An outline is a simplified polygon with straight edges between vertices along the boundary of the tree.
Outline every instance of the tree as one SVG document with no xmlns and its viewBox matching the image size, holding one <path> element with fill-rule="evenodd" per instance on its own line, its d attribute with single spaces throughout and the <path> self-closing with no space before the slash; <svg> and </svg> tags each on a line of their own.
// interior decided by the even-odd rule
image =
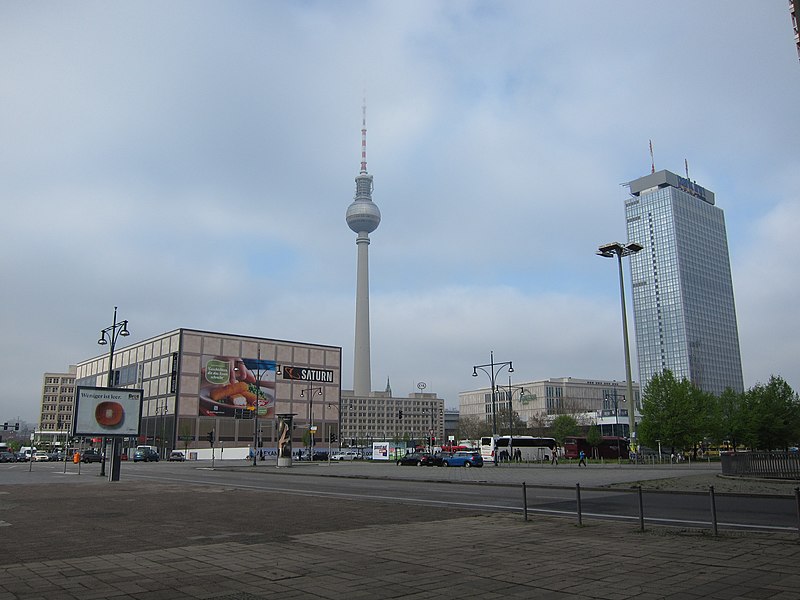
<svg viewBox="0 0 800 600">
<path fill-rule="evenodd" d="M 654 447 L 658 445 L 659 440 L 672 451 L 692 449 L 696 452 L 698 442 L 705 436 L 710 426 L 712 401 L 712 396 L 698 389 L 685 378 L 678 382 L 670 370 L 666 369 L 662 373 L 654 375 L 645 388 L 642 399 L 642 421 L 638 431 L 640 441 L 647 446 Z"/>
<path fill-rule="evenodd" d="M 587 442 L 593 449 L 593 456 L 596 456 L 597 454 L 596 450 L 602 441 L 602 436 L 600 431 L 597 425 L 595 423 L 589 427 L 586 437 Z"/>
<path fill-rule="evenodd" d="M 498 434 L 501 435 L 509 434 L 518 435 L 523 435 L 528 425 L 520 417 L 517 411 L 511 411 L 511 418 L 509 418 L 509 409 L 506 405 L 498 408 L 497 414 Z"/>
<path fill-rule="evenodd" d="M 551 427 L 552 435 L 559 446 L 563 446 L 566 437 L 578 435 L 579 431 L 578 423 L 574 417 L 570 415 L 558 415 L 553 421 Z"/>
<path fill-rule="evenodd" d="M 746 392 L 746 405 L 748 413 L 748 441 L 750 446 L 762 450 L 785 449 L 800 437 L 800 398 L 782 378 L 777 376 L 771 376 L 767 385 L 758 384 Z"/>
<path fill-rule="evenodd" d="M 709 429 L 710 437 L 720 445 L 729 440 L 734 451 L 748 436 L 748 415 L 746 399 L 746 395 L 738 393 L 728 388 L 717 398 Z"/>
<path fill-rule="evenodd" d="M 481 437 L 492 434 L 489 424 L 475 416 L 460 416 L 458 423 L 457 438 L 459 439 L 479 440 Z"/>
</svg>

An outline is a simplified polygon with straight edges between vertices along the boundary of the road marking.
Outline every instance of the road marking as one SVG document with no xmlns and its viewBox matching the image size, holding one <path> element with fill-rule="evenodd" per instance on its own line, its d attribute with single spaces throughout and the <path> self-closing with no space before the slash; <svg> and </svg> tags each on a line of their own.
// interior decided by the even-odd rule
<svg viewBox="0 0 800 600">
<path fill-rule="evenodd" d="M 325 497 L 391 501 L 406 503 L 445 506 L 474 510 L 495 510 L 522 513 L 524 508 L 516 506 L 459 502 L 448 500 L 440 500 L 367 494 L 354 494 L 341 492 L 309 491 L 278 487 L 189 479 L 180 479 L 136 474 L 131 477 L 142 479 L 149 479 L 173 483 L 177 481 L 195 484 L 263 491 L 277 492 L 308 497 L 321 496 Z M 646 523 L 677 527 L 684 526 L 711 528 L 711 523 L 707 521 L 653 517 L 645 517 Z M 789 532 L 797 532 L 797 527 L 718 522 L 718 526 L 738 529 Z M 582 516 L 604 520 L 639 521 L 639 515 L 621 515 L 587 512 L 583 511 Z M 528 507 L 528 513 L 550 514 L 556 516 L 575 517 L 575 511 Z"/>
</svg>

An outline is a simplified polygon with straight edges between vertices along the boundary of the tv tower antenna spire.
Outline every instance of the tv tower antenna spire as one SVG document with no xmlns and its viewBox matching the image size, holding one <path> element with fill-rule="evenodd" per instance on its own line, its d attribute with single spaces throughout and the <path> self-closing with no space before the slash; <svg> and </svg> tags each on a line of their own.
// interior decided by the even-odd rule
<svg viewBox="0 0 800 600">
<path fill-rule="evenodd" d="M 366 126 L 366 99 L 364 95 L 362 106 L 362 122 L 361 137 L 362 135 L 361 144 L 361 167 L 360 174 L 367 174 L 366 143 L 366 135 L 367 131 Z"/>
</svg>

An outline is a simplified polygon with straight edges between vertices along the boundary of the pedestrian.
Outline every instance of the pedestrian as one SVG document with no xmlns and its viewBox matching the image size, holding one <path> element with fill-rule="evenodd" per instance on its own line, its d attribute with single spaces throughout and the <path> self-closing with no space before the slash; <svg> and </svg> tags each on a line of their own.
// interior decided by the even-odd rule
<svg viewBox="0 0 800 600">
<path fill-rule="evenodd" d="M 516 462 L 522 462 L 522 454 L 520 449 L 518 447 L 514 452 Z"/>
<path fill-rule="evenodd" d="M 551 465 L 558 465 L 558 452 L 557 448 L 553 448 L 551 456 Z"/>
<path fill-rule="evenodd" d="M 579 454 L 579 467 L 582 465 L 586 467 L 587 466 L 586 461 L 586 456 L 583 450 L 581 450 Z"/>
</svg>

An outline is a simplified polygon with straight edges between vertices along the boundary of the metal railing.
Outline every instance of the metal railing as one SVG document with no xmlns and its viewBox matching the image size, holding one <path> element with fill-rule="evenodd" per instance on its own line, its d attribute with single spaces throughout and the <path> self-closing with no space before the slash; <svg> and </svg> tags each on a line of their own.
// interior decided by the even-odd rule
<svg viewBox="0 0 800 600">
<path fill-rule="evenodd" d="M 722 474 L 732 476 L 743 476 L 800 480 L 800 453 L 794 452 L 751 452 L 722 453 L 721 458 Z"/>
</svg>

